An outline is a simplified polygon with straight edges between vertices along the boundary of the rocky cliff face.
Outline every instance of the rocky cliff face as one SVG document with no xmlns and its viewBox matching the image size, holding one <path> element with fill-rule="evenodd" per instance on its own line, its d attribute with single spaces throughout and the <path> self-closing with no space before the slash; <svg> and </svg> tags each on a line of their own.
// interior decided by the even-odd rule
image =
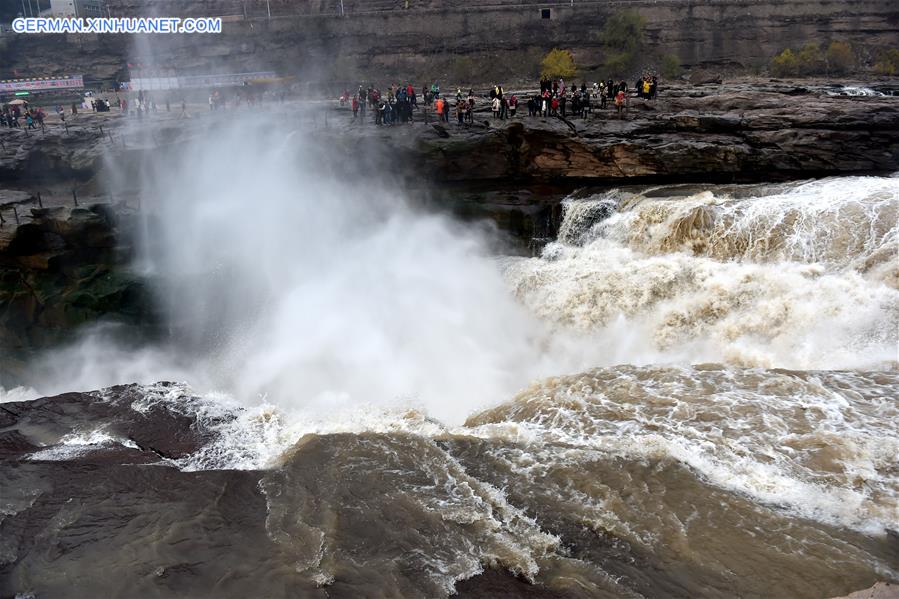
<svg viewBox="0 0 899 599">
<path fill-rule="evenodd" d="M 598 33 L 608 17 L 623 8 L 638 10 L 647 20 L 647 35 L 654 48 L 677 55 L 687 66 L 750 67 L 764 63 L 785 47 L 811 40 L 825 43 L 833 39 L 849 40 L 862 49 L 896 45 L 899 25 L 899 6 L 891 0 L 795 0 L 790 2 L 735 0 L 640 0 L 623 4 L 561 0 L 540 4 L 550 8 L 550 19 L 543 18 L 538 6 L 507 0 L 457 3 L 444 0 L 412 1 L 408 10 L 404 1 L 345 2 L 346 16 L 337 16 L 338 2 L 323 0 L 308 2 L 270 1 L 274 18 L 268 21 L 266 2 L 225 0 L 200 2 L 113 0 L 110 4 L 112 15 L 232 16 L 221 35 L 158 35 L 143 43 L 122 35 L 84 36 L 0 35 L 0 49 L 6 59 L 0 66 L 0 76 L 81 73 L 98 80 L 128 79 L 124 68 L 129 61 L 151 61 L 164 67 L 201 72 L 270 68 L 312 79 L 426 76 L 447 78 L 456 59 L 467 58 L 478 73 L 507 73 L 502 77 L 531 76 L 537 58 L 552 47 L 571 48 L 589 74 L 602 62 Z"/>
<path fill-rule="evenodd" d="M 698 97 L 672 95 L 651 103 L 631 98 L 627 118 L 619 120 L 612 110 L 597 111 L 589 119 L 519 118 L 512 121 L 497 121 L 484 115 L 474 127 L 438 126 L 439 131 L 418 127 L 388 143 L 396 150 L 410 152 L 409 162 L 435 180 L 452 181 L 489 180 L 511 182 L 625 183 L 648 179 L 655 180 L 760 181 L 867 171 L 887 172 L 899 169 L 899 102 L 892 98 L 855 98 L 822 96 L 797 88 L 757 92 L 739 86 Z M 391 131 L 381 131 L 369 139 L 381 145 Z"/>
<path fill-rule="evenodd" d="M 36 203 L 30 197 L 3 206 L 2 214 L 9 219 L 0 229 L 0 344 L 4 357 L 0 370 L 0 376 L 9 377 L 15 374 L 17 359 L 33 349 L 45 347 L 66 340 L 79 326 L 106 318 L 148 326 L 155 320 L 141 277 L 129 271 L 130 244 L 123 230 L 131 226 L 132 213 L 121 207 L 102 205 L 45 208 L 31 207 Z M 20 224 L 11 221 L 13 206 Z"/>
</svg>

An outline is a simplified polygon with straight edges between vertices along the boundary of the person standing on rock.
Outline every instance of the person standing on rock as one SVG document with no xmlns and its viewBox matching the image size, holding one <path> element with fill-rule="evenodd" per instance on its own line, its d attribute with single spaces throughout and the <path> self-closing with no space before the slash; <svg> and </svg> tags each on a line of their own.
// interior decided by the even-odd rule
<svg viewBox="0 0 899 599">
<path fill-rule="evenodd" d="M 492 101 L 492 110 L 494 119 L 498 119 L 499 115 L 501 102 L 500 98 L 496 95 L 494 95 Z"/>
<path fill-rule="evenodd" d="M 514 93 L 509 100 L 509 106 L 510 118 L 514 118 L 516 114 L 518 101 L 517 97 Z"/>
<path fill-rule="evenodd" d="M 623 89 L 619 88 L 615 100 L 616 110 L 619 118 L 623 118 L 623 113 L 625 106 L 626 95 Z"/>
</svg>

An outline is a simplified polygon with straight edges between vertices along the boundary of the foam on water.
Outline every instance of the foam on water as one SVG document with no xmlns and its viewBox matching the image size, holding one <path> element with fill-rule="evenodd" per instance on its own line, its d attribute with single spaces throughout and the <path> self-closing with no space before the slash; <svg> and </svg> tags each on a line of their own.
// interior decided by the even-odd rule
<svg viewBox="0 0 899 599">
<path fill-rule="evenodd" d="M 899 410 L 894 395 L 899 379 L 895 373 L 863 374 L 848 372 L 804 374 L 761 370 L 615 367 L 578 375 L 550 379 L 532 387 L 510 403 L 476 417 L 470 422 L 476 434 L 540 446 L 544 444 L 589 447 L 619 455 L 675 459 L 692 467 L 716 485 L 742 493 L 770 505 L 786 507 L 799 515 L 879 535 L 899 527 L 899 438 Z"/>
<path fill-rule="evenodd" d="M 829 95 L 847 96 L 856 97 L 882 97 L 887 95 L 877 91 L 868 87 L 860 86 L 844 86 L 838 90 L 840 91 L 828 92 Z"/>
<path fill-rule="evenodd" d="M 475 437 L 518 445 L 533 465 L 563 464 L 568 447 L 600 452 L 606 458 L 675 460 L 687 465 L 716 486 L 749 496 L 760 503 L 804 517 L 882 537 L 885 529 L 899 529 L 899 442 L 894 435 L 899 426 L 899 409 L 893 397 L 899 382 L 896 372 L 858 373 L 849 371 L 809 373 L 716 367 L 634 367 L 618 366 L 571 376 L 552 378 L 536 384 L 509 403 L 472 418 L 466 427 L 447 427 L 414 410 L 371 407 L 367 410 L 350 410 L 327 419 L 283 413 L 273 406 L 241 408 L 225 396 L 192 397 L 186 386 L 160 394 L 158 388 L 147 387 L 150 403 L 166 402 L 167 409 L 194 413 L 200 427 L 220 436 L 195 454 L 170 463 L 184 470 L 273 468 L 281 464 L 297 441 L 307 435 L 380 433 L 411 436 L 425 440 Z M 47 459 L 73 459 L 97 443 L 73 437 L 71 451 Z M 99 434 L 93 441 L 108 443 L 114 441 Z M 144 410 L 148 404 L 140 400 L 133 409 Z"/>
<path fill-rule="evenodd" d="M 705 191 L 686 197 L 665 194 L 664 187 L 645 194 L 611 191 L 592 199 L 567 201 L 559 242 L 548 245 L 540 258 L 503 260 L 507 279 L 521 301 L 542 318 L 566 329 L 595 332 L 607 345 L 608 358 L 599 364 L 673 362 L 721 362 L 745 366 L 800 368 L 876 368 L 895 363 L 899 305 L 899 182 L 895 178 L 850 177 L 774 187 L 736 188 L 737 195 Z"/>
<path fill-rule="evenodd" d="M 831 376 L 826 384 L 773 389 L 778 373 L 741 368 L 880 369 L 895 366 L 899 305 L 896 271 L 898 178 L 853 177 L 759 188 L 712 188 L 687 196 L 659 188 L 643 192 L 612 190 L 592 199 L 567 201 L 560 237 L 537 258 L 492 258 L 483 236 L 448 219 L 415 211 L 384 182 L 355 183 L 314 167 L 316 152 L 275 126 L 216 130 L 181 155 L 161 156 L 147 167 L 146 200 L 159 218 L 154 238 L 140 240 L 143 271 L 157 276 L 156 296 L 173 344 L 124 350 L 99 334 L 47 359 L 40 371 L 41 393 L 156 380 L 187 380 L 193 388 L 149 385 L 131 408 L 144 412 L 157 402 L 191 418 L 218 439 L 174 465 L 186 470 L 275 468 L 305 435 L 382 432 L 427 441 L 467 435 L 521 442 L 549 457 L 564 445 L 629 456 L 654 456 L 683 462 L 715 484 L 811 517 L 869 531 L 896 523 L 896 414 L 886 401 L 878 413 L 861 409 L 872 397 L 895 398 L 898 384 L 894 378 L 861 377 L 843 389 Z M 614 375 L 601 386 L 580 377 L 551 380 L 528 391 L 515 402 L 542 406 L 534 418 L 506 417 L 459 426 L 470 413 L 505 400 L 535 379 L 602 366 Z M 91 448 L 118 441 L 88 437 L 60 447 Z M 511 559 L 524 577 L 535 572 L 527 553 Z M 722 363 L 724 375 L 686 367 L 699 362 Z M 493 509 L 503 503 L 486 486 L 476 494 Z M 490 542 L 492 548 L 511 529 L 504 522 Z M 462 517 L 458 505 L 435 506 L 453 517 Z M 452 474 L 454 490 L 475 484 Z M 674 376 L 654 364 L 680 365 Z M 789 416 L 801 411 L 820 415 L 805 419 Z M 689 401 L 695 386 L 707 390 Z M 755 376 L 754 385 L 733 382 Z"/>
<path fill-rule="evenodd" d="M 664 188 L 644 197 L 638 194 L 615 190 L 587 200 L 568 200 L 559 240 L 569 245 L 582 245 L 598 238 L 604 238 L 649 255 L 661 255 L 678 252 L 710 257 L 717 260 L 770 263 L 788 262 L 819 263 L 833 269 L 847 269 L 870 274 L 869 278 L 899 287 L 899 184 L 893 177 L 843 177 L 775 187 L 746 186 L 720 191 L 714 189 L 700 192 L 687 197 L 676 196 L 664 197 Z M 597 218 L 597 207 L 606 206 L 603 217 Z M 617 212 L 608 209 L 610 203 L 622 208 Z M 593 216 L 593 221 L 585 223 L 585 212 Z"/>
<path fill-rule="evenodd" d="M 0 386 L 0 403 L 27 401 L 41 397 L 41 394 L 36 390 L 30 387 L 18 386 L 7 389 Z"/>
<path fill-rule="evenodd" d="M 27 457 L 32 461 L 68 461 L 76 459 L 91 452 L 118 446 L 134 449 L 138 449 L 137 445 L 131 440 L 114 436 L 101 429 L 90 431 L 73 433 L 63 436 L 58 443 L 52 446 L 36 451 Z"/>
<path fill-rule="evenodd" d="M 608 364 L 630 362 L 643 364 L 655 362 L 724 362 L 737 365 L 807 369 L 824 368 L 877 368 L 896 360 L 895 330 L 899 324 L 899 290 L 865 280 L 855 272 L 829 273 L 820 266 L 790 263 L 780 264 L 726 263 L 679 254 L 647 256 L 600 238 L 584 247 L 554 246 L 547 249 L 542 259 L 508 259 L 505 264 L 507 277 L 521 301 L 541 317 L 565 327 L 594 332 L 608 344 Z"/>
</svg>

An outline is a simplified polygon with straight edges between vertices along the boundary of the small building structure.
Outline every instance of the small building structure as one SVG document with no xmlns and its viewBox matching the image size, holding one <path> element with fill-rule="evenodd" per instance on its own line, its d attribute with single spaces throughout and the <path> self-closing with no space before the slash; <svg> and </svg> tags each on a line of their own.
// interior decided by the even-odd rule
<svg viewBox="0 0 899 599">
<path fill-rule="evenodd" d="M 108 16 L 106 0 L 50 0 L 51 5 L 49 12 L 52 16 L 59 17 L 95 18 Z"/>
</svg>

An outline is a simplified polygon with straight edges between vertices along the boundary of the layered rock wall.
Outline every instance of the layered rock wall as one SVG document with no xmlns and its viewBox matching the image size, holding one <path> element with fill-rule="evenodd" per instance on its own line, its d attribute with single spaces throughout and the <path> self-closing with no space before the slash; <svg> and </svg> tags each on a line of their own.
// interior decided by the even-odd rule
<svg viewBox="0 0 899 599">
<path fill-rule="evenodd" d="M 128 78 L 127 62 L 142 61 L 186 71 L 202 72 L 268 68 L 309 78 L 404 76 L 434 71 L 433 76 L 447 78 L 453 59 L 468 57 L 471 61 L 469 72 L 483 72 L 500 65 L 499 71 L 529 76 L 541 54 L 553 47 L 571 48 L 588 73 L 603 61 L 598 33 L 609 16 L 623 9 L 639 11 L 647 21 L 647 36 L 654 51 L 676 54 L 687 67 L 750 68 L 764 64 L 781 49 L 811 41 L 847 40 L 865 54 L 877 48 L 899 46 L 899 4 L 891 0 L 791 0 L 639 0 L 601 2 L 582 0 L 558 0 L 534 4 L 519 0 L 452 2 L 445 0 L 410 0 L 407 10 L 405 0 L 344 0 L 345 16 L 339 16 L 339 0 L 317 0 L 301 2 L 246 0 L 141 2 L 133 0 L 111 0 L 112 15 L 228 16 L 221 35 L 157 35 L 142 43 L 123 35 L 0 35 L 0 76 L 40 76 L 78 72 L 100 81 Z M 543 18 L 543 8 L 550 8 L 550 18 Z M 266 18 L 270 6 L 274 18 Z"/>
</svg>

